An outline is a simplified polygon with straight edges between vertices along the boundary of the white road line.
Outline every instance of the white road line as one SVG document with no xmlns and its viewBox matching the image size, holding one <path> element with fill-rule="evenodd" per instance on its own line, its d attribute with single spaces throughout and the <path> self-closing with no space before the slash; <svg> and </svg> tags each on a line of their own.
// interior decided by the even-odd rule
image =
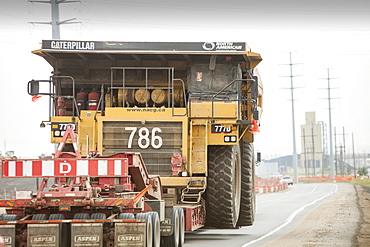
<svg viewBox="0 0 370 247">
<path fill-rule="evenodd" d="M 266 234 L 254 240 L 247 243 L 242 246 L 243 247 L 249 246 L 259 241 L 264 239 L 269 236 L 280 230 L 292 222 L 292 221 L 296 216 L 299 212 L 303 211 L 306 207 L 310 206 L 327 197 L 335 193 L 337 193 L 338 189 L 338 185 L 334 185 L 336 186 L 335 191 L 327 194 L 301 207 L 292 213 L 283 224 Z"/>
<path fill-rule="evenodd" d="M 317 186 L 314 186 L 314 189 L 310 192 L 308 193 L 310 194 L 314 192 L 317 188 Z"/>
</svg>

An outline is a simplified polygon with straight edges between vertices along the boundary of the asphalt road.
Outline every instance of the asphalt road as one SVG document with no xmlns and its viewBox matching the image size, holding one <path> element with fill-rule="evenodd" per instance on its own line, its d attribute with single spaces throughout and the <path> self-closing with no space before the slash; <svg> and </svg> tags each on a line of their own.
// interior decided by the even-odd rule
<svg viewBox="0 0 370 247">
<path fill-rule="evenodd" d="M 253 226 L 230 230 L 202 229 L 192 232 L 187 232 L 185 236 L 185 247 L 193 247 L 197 246 L 202 247 L 206 246 L 219 247 L 233 247 L 262 246 L 274 240 L 283 236 L 293 229 L 302 222 L 309 213 L 319 206 L 329 201 L 329 198 L 338 193 L 340 184 L 326 183 L 321 184 L 300 184 L 291 186 L 285 191 L 275 193 L 257 194 L 257 210 L 255 222 Z"/>
</svg>

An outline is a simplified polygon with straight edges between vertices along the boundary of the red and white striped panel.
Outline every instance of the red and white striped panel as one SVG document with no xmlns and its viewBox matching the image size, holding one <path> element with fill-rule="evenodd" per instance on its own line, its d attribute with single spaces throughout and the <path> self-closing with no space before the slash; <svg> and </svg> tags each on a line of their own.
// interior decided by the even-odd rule
<svg viewBox="0 0 370 247">
<path fill-rule="evenodd" d="M 128 176 L 128 161 L 125 157 L 124 159 L 90 159 L 92 160 L 84 159 L 62 160 L 17 160 L 3 161 L 2 177 L 10 177 L 8 178 L 17 177 L 82 177 L 87 176 L 98 177 L 102 176 L 107 177 L 113 177 Z"/>
</svg>

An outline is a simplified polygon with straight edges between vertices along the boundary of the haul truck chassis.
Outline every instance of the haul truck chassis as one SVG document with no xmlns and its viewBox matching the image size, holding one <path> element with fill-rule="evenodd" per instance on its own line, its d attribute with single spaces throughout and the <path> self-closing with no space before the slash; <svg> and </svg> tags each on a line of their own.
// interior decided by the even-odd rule
<svg viewBox="0 0 370 247">
<path fill-rule="evenodd" d="M 49 96 L 49 119 L 41 123 L 40 127 L 51 126 L 51 143 L 63 143 L 63 147 L 58 149 L 54 157 L 76 150 L 85 160 L 113 159 L 119 162 L 117 157 L 135 154 L 140 158 L 143 169 L 149 174 L 132 172 L 130 185 L 126 188 L 122 179 L 114 177 L 110 179 L 89 174 L 83 174 L 81 191 L 108 187 L 115 192 L 104 194 L 109 197 L 136 197 L 135 193 L 140 194 L 144 205 L 127 212 L 136 215 L 135 219 L 119 219 L 122 212 L 126 213 L 127 209 L 120 204 L 115 207 L 85 204 L 67 214 L 67 219 L 58 219 L 58 223 L 44 218 L 60 211 L 34 207 L 36 211 L 22 210 L 13 212 L 13 208 L 28 208 L 20 201 L 1 201 L 0 206 L 8 207 L 3 229 L 13 224 L 17 231 L 23 232 L 23 237 L 18 242 L 30 244 L 27 227 L 33 228 L 36 221 L 29 222 L 30 214 L 34 215 L 39 225 L 56 223 L 63 226 L 61 235 L 73 236 L 72 223 L 103 224 L 103 241 L 110 241 L 111 246 L 121 246 L 113 236 L 117 231 L 113 227 L 132 222 L 139 224 L 146 221 L 146 232 L 149 228 L 147 220 L 157 213 L 159 217 L 162 246 L 183 246 L 184 231 L 192 231 L 204 226 L 215 228 L 236 228 L 253 224 L 255 209 L 253 135 L 258 130 L 262 108 L 262 85 L 256 67 L 262 59 L 258 53 L 251 52 L 244 42 L 120 42 L 44 40 L 41 49 L 32 52 L 42 57 L 54 68 L 49 80 L 33 80 L 28 83 L 28 92 L 34 98 Z M 68 138 L 63 142 L 66 132 L 72 130 L 76 140 Z M 70 188 L 74 182 L 56 177 L 60 186 L 68 181 Z M 121 239 L 147 239 L 147 237 L 134 237 L 131 233 Z M 157 245 L 156 239 L 146 241 L 145 246 Z M 157 184 L 144 192 L 145 185 Z M 42 193 L 40 189 L 33 197 L 39 198 Z M 148 209 L 144 206 L 151 203 L 156 205 Z M 90 170 L 90 164 L 82 166 Z M 155 188 L 157 195 L 150 194 Z M 15 214 L 21 217 L 20 221 L 16 218 Z M 76 156 L 67 157 L 78 160 Z"/>
</svg>

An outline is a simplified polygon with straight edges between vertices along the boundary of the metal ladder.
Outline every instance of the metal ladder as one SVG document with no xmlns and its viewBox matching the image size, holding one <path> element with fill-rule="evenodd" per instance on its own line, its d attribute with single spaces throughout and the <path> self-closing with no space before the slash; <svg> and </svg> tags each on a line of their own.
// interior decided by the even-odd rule
<svg viewBox="0 0 370 247">
<path fill-rule="evenodd" d="M 204 173 L 205 171 L 200 172 L 196 170 L 196 165 L 201 165 L 205 166 L 207 159 L 208 136 L 208 132 L 207 128 L 208 120 L 202 123 L 195 123 L 191 120 L 190 127 L 190 165 L 192 166 L 191 171 L 193 173 Z"/>
<path fill-rule="evenodd" d="M 204 180 L 189 180 L 186 188 L 183 189 L 181 195 L 181 202 L 184 203 L 198 203 L 200 202 L 202 198 L 201 197 L 203 193 L 204 193 L 206 188 L 206 184 Z"/>
</svg>

